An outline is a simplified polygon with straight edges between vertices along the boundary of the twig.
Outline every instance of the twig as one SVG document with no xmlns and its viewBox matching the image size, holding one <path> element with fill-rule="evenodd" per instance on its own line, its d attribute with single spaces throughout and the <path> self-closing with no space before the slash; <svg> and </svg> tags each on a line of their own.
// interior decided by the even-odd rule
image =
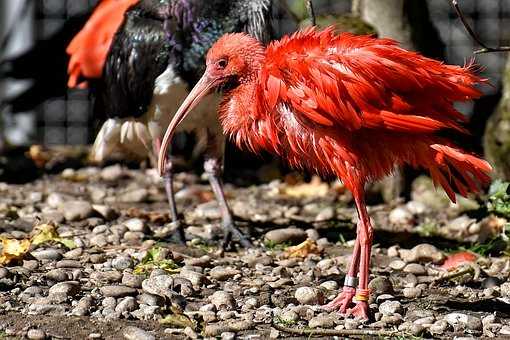
<svg viewBox="0 0 510 340">
<path fill-rule="evenodd" d="M 316 328 L 318 329 L 302 328 L 303 329 L 297 328 L 287 327 L 277 323 L 273 321 L 272 326 L 276 329 L 283 332 L 305 336 L 306 335 L 334 336 L 378 336 L 376 337 L 392 336 L 398 333 L 397 331 L 390 331 L 367 329 L 344 329 L 340 330 L 332 329 L 326 329 Z"/>
<path fill-rule="evenodd" d="M 473 52 L 477 54 L 493 52 L 503 52 L 510 51 L 510 46 L 501 46 L 493 48 L 488 46 L 484 43 L 481 40 L 474 31 L 468 23 L 466 18 L 460 8 L 457 0 L 451 0 L 452 5 L 454 8 L 459 18 L 467 31 L 474 41 L 478 44 L 483 48 Z"/>
<path fill-rule="evenodd" d="M 312 0 L 306 0 L 306 5 L 309 17 L 311 21 L 311 25 L 314 26 L 316 25 L 316 18 L 313 5 Z"/>
</svg>

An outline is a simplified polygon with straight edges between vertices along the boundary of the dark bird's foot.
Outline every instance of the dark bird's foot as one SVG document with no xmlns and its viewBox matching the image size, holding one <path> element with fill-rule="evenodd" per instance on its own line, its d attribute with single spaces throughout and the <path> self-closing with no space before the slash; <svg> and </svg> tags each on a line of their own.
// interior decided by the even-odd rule
<svg viewBox="0 0 510 340">
<path fill-rule="evenodd" d="M 237 239 L 243 248 L 251 248 L 252 244 L 244 234 L 235 226 L 233 222 L 228 222 L 230 223 L 223 223 L 223 229 L 225 234 L 224 239 L 222 244 L 222 248 L 225 250 L 230 246 L 233 239 Z"/>
</svg>

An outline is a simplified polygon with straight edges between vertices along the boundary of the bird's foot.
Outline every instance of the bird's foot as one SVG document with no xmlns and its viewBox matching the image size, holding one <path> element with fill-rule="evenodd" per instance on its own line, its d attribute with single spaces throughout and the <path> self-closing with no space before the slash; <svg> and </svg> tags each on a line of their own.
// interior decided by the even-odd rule
<svg viewBox="0 0 510 340">
<path fill-rule="evenodd" d="M 357 301 L 355 306 L 347 311 L 347 315 L 351 315 L 355 317 L 360 319 L 367 320 L 369 319 L 369 311 L 368 302 L 366 301 Z"/>
<path fill-rule="evenodd" d="M 230 245 L 233 238 L 237 238 L 242 247 L 247 248 L 251 248 L 252 244 L 248 239 L 240 230 L 236 228 L 233 222 L 229 222 L 231 223 L 224 223 L 223 226 L 224 231 L 225 235 L 223 240 L 222 247 L 225 251 Z"/>
<path fill-rule="evenodd" d="M 356 291 L 354 287 L 344 286 L 342 292 L 333 300 L 329 303 L 323 306 L 323 309 L 330 311 L 338 311 L 342 314 L 345 314 L 348 308 L 353 304 L 352 300 L 355 295 Z"/>
</svg>

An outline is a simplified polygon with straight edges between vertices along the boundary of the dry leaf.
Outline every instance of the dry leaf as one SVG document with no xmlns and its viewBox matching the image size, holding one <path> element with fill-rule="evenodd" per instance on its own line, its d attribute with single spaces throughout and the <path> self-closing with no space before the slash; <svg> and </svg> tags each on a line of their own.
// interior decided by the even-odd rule
<svg viewBox="0 0 510 340">
<path fill-rule="evenodd" d="M 305 241 L 298 245 L 290 247 L 287 248 L 284 253 L 284 256 L 289 258 L 294 257 L 300 257 L 304 258 L 310 254 L 320 254 L 320 251 L 315 241 L 310 239 L 305 240 Z"/>
<path fill-rule="evenodd" d="M 74 241 L 70 239 L 63 238 L 59 236 L 56 230 L 56 226 L 49 224 L 42 224 L 35 227 L 32 233 L 31 243 L 35 245 L 39 245 L 48 242 L 52 241 L 60 243 L 66 247 L 70 249 L 76 248 L 76 245 Z"/>
<path fill-rule="evenodd" d="M 29 249 L 31 244 L 29 240 L 25 239 L 21 240 L 4 238 L 1 238 L 2 244 L 2 252 L 0 255 L 0 265 L 7 265 L 14 261 L 22 259 Z"/>
<path fill-rule="evenodd" d="M 292 197 L 300 198 L 311 197 L 322 197 L 328 195 L 330 188 L 328 183 L 322 181 L 318 176 L 314 176 L 309 183 L 304 183 L 291 186 L 286 186 L 280 189 L 280 194 L 286 195 Z"/>
</svg>

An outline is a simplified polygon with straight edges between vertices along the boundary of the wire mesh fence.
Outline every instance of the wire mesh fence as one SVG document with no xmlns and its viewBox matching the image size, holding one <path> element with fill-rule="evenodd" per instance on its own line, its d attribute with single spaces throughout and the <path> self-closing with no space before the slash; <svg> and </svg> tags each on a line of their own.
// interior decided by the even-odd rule
<svg viewBox="0 0 510 340">
<path fill-rule="evenodd" d="M 37 110 L 37 131 L 35 135 L 35 142 L 49 144 L 84 144 L 93 141 L 96 126 L 92 112 L 92 101 L 86 90 L 69 90 L 64 98 L 52 99 L 42 104 Z M 510 0 L 487 0 L 483 1 L 469 0 L 458 1 L 462 9 L 477 34 L 490 46 L 506 45 L 510 44 Z M 446 62 L 463 65 L 472 58 L 472 52 L 476 47 L 459 21 L 448 0 L 428 0 L 432 20 L 438 29 L 446 47 Z M 53 34 L 60 29 L 66 20 L 73 16 L 88 12 L 96 4 L 97 0 L 38 0 L 36 6 L 34 28 L 36 41 L 47 39 Z M 484 67 L 483 76 L 489 79 L 492 87 L 488 86 L 483 89 L 486 94 L 492 94 L 497 93 L 501 86 L 501 74 L 506 58 L 506 53 L 490 53 L 476 56 L 476 62 Z M 337 14 L 346 13 L 350 10 L 351 4 L 349 0 L 314 0 L 317 14 Z M 285 31 L 285 24 L 277 21 L 282 18 L 275 17 L 277 28 L 281 31 Z M 472 105 L 467 105 L 461 109 L 468 114 L 472 113 Z"/>
</svg>

